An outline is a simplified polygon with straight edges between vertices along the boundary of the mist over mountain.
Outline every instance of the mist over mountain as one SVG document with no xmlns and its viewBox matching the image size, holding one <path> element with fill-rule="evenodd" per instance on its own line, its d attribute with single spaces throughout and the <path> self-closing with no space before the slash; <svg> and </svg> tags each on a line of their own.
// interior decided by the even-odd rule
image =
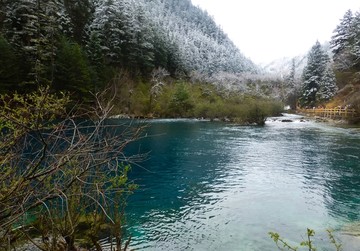
<svg viewBox="0 0 360 251">
<path fill-rule="evenodd" d="M 293 59 L 295 63 L 295 76 L 296 78 L 300 78 L 303 70 L 307 62 L 307 54 L 303 54 L 292 58 L 290 57 L 285 57 L 274 60 L 272 62 L 265 64 L 263 64 L 259 67 L 261 67 L 264 73 L 266 73 L 277 76 L 284 77 L 288 75 L 291 70 Z"/>
</svg>

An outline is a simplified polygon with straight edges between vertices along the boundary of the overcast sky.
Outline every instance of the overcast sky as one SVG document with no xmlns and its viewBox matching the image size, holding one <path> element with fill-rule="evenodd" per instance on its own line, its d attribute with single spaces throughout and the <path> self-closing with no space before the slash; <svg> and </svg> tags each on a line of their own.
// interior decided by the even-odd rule
<svg viewBox="0 0 360 251">
<path fill-rule="evenodd" d="M 244 55 L 250 58 L 256 63 L 266 63 L 278 58 L 287 57 L 293 57 L 297 55 L 306 53 L 317 40 L 322 43 L 330 40 L 333 31 L 347 10 L 360 11 L 360 0 L 192 0 L 193 4 L 204 9 L 209 13 L 228 35 L 233 42 L 237 45 Z"/>
</svg>

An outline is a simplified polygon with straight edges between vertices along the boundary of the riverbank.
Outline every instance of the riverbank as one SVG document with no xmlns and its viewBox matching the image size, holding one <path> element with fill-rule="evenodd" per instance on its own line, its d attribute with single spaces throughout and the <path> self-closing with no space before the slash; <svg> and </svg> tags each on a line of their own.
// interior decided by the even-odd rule
<svg viewBox="0 0 360 251">
<path fill-rule="evenodd" d="M 311 120 L 320 123 L 326 123 L 331 124 L 337 126 L 357 127 L 360 127 L 360 122 L 357 118 L 355 119 L 349 118 L 351 119 L 338 118 L 334 118 L 319 116 L 311 114 L 305 113 L 299 112 L 301 113 L 295 113 L 309 120 Z"/>
<path fill-rule="evenodd" d="M 236 118 L 220 117 L 211 118 L 197 117 L 180 117 L 182 118 L 177 117 L 173 118 L 174 117 L 165 117 L 143 116 L 138 116 L 122 114 L 118 114 L 120 115 L 114 115 L 109 118 L 112 119 L 130 119 L 151 120 L 174 120 L 178 121 L 183 120 L 194 120 L 198 121 L 219 122 L 232 123 L 237 124 L 242 126 L 257 125 L 264 125 L 267 119 L 267 116 L 261 115 L 254 116 L 254 117 L 250 119 L 248 118 L 242 118 L 234 117 Z M 272 114 L 273 116 L 277 114 Z"/>
<path fill-rule="evenodd" d="M 277 100 L 258 94 L 245 93 L 234 90 L 225 89 L 211 84 L 199 83 L 192 83 L 184 81 L 169 82 L 158 87 L 155 92 L 154 87 L 149 83 L 139 83 L 135 84 L 131 91 L 131 96 L 128 89 L 122 88 L 118 88 L 116 99 L 120 101 L 115 103 L 111 115 L 120 118 L 202 118 L 206 119 L 250 123 L 258 122 L 259 118 L 273 116 L 283 111 L 283 104 Z"/>
</svg>

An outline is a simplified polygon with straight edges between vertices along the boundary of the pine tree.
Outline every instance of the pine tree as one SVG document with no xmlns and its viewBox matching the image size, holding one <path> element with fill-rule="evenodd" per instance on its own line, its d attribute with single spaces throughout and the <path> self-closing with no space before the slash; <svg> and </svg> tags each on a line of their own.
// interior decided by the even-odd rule
<svg viewBox="0 0 360 251">
<path fill-rule="evenodd" d="M 360 12 L 356 12 L 353 21 L 353 23 L 351 31 L 351 50 L 350 48 L 353 62 L 352 67 L 357 71 L 359 71 L 360 69 Z"/>
<path fill-rule="evenodd" d="M 346 49 L 350 42 L 352 25 L 353 25 L 353 14 L 351 10 L 348 10 L 344 15 L 339 24 L 334 31 L 335 34 L 332 37 L 330 44 L 335 58 L 341 54 Z"/>
<path fill-rule="evenodd" d="M 187 74 L 194 71 L 211 75 L 224 71 L 235 73 L 239 73 L 249 71 L 256 72 L 256 66 L 248 59 L 244 57 L 238 49 L 221 29 L 207 13 L 198 8 L 191 5 L 191 1 L 187 0 L 170 0 L 166 1 L 156 0 L 148 0 L 145 5 L 150 6 L 151 19 L 155 21 L 155 25 L 159 24 L 164 28 L 166 37 L 171 44 L 168 51 L 168 59 L 170 65 L 178 67 L 177 71 L 183 71 Z M 172 75 L 175 70 L 167 68 Z M 175 52 L 173 48 L 179 48 Z M 164 21 L 158 21 L 159 19 Z"/>
<path fill-rule="evenodd" d="M 123 55 L 122 46 L 126 32 L 124 29 L 124 23 L 121 11 L 124 11 L 112 0 L 107 0 L 99 3 L 95 10 L 94 19 L 90 25 L 90 37 L 97 37 L 100 39 L 101 43 L 102 52 L 104 56 L 106 64 L 110 65 L 117 66 L 121 65 Z"/>
<path fill-rule="evenodd" d="M 5 36 L 20 57 L 22 57 L 22 68 L 27 74 L 26 82 L 32 84 L 50 84 L 53 78 L 54 68 L 54 61 L 56 54 L 57 47 L 56 42 L 61 28 L 66 20 L 66 16 L 60 14 L 64 8 L 62 0 L 51 0 L 45 1 L 35 0 L 31 1 L 25 0 L 19 0 L 17 1 L 11 1 L 7 3 L 6 12 L 4 23 Z"/>
<path fill-rule="evenodd" d="M 71 36 L 76 42 L 80 44 L 84 44 L 88 38 L 86 31 L 86 27 L 91 23 L 92 17 L 94 11 L 95 5 L 91 0 L 64 0 L 65 11 L 70 20 L 71 28 Z"/>
<path fill-rule="evenodd" d="M 299 95 L 300 87 L 299 85 L 300 83 L 299 79 L 298 79 L 296 70 L 297 66 L 296 58 L 293 58 L 291 61 L 290 71 L 288 75 L 286 76 L 285 81 L 285 91 L 284 91 L 287 104 L 293 109 L 296 109 L 298 103 L 297 103 Z"/>
<path fill-rule="evenodd" d="M 82 50 L 81 46 L 75 42 L 72 42 L 65 38 L 63 38 L 60 45 L 56 62 L 56 73 L 53 87 L 57 90 L 65 90 L 69 91 L 73 96 L 77 98 L 76 100 L 88 101 L 91 96 L 89 91 L 94 91 L 94 87 L 92 84 L 91 77 L 92 73 L 85 54 Z"/>
<path fill-rule="evenodd" d="M 294 93 L 290 93 L 295 91 L 295 76 L 296 68 L 295 59 L 294 57 L 291 61 L 291 64 L 289 74 L 286 76 L 285 77 L 283 83 L 280 83 L 280 96 L 282 100 L 284 100 L 288 98 Z"/>
<path fill-rule="evenodd" d="M 0 32 L 4 32 L 3 31 L 4 22 L 6 18 L 6 10 L 7 2 L 10 0 L 1 0 L 0 3 Z"/>
<path fill-rule="evenodd" d="M 3 36 L 0 35 L 0 93 L 10 92 L 15 90 L 19 87 L 18 85 L 20 81 L 20 72 L 18 59 L 13 49 Z"/>
<path fill-rule="evenodd" d="M 314 107 L 317 103 L 317 92 L 319 91 L 326 68 L 330 60 L 329 57 L 323 50 L 320 43 L 317 41 L 315 45 L 311 49 L 308 55 L 308 61 L 306 66 L 303 72 L 303 81 L 302 94 L 299 101 L 301 106 L 309 106 Z"/>
<path fill-rule="evenodd" d="M 35 1 L 27 1 L 21 0 L 19 1 L 8 2 L 6 13 L 6 17 L 4 21 L 5 31 L 5 36 L 19 57 L 22 63 L 21 67 L 27 74 L 22 83 L 33 84 L 35 83 L 36 78 L 39 68 L 38 52 L 39 38 L 39 30 L 40 30 L 38 6 Z M 30 88 L 29 84 L 25 89 Z"/>
<path fill-rule="evenodd" d="M 137 35 L 138 50 L 137 57 L 137 63 L 140 70 L 145 75 L 150 73 L 154 67 L 154 38 L 151 27 L 151 23 L 146 14 L 143 6 L 137 5 L 136 8 L 138 13 L 137 20 L 140 25 L 140 29 Z"/>
<path fill-rule="evenodd" d="M 122 15 L 123 25 L 125 32 L 123 39 L 122 45 L 122 49 L 124 52 L 124 57 L 122 63 L 124 67 L 132 69 L 134 71 L 139 70 L 145 75 L 151 72 L 153 68 L 154 55 L 153 36 L 151 32 L 151 28 L 150 21 L 146 15 L 145 11 L 143 6 L 138 3 L 131 1 L 124 0 L 119 2 L 119 7 L 122 11 Z"/>
<path fill-rule="evenodd" d="M 57 15 L 58 15 L 57 21 L 59 30 L 62 36 L 71 37 L 73 36 L 75 28 L 73 23 L 64 4 L 61 0 Z"/>
<path fill-rule="evenodd" d="M 290 88 L 294 88 L 295 86 L 295 79 L 296 67 L 295 58 L 293 58 L 291 62 L 291 66 L 289 75 L 287 77 L 287 86 Z"/>
<path fill-rule="evenodd" d="M 192 5 L 190 0 L 51 0 L 0 0 L 0 30 L 21 63 L 19 68 L 28 74 L 21 81 L 35 84 L 50 84 L 54 78 L 54 72 L 63 66 L 56 66 L 62 56 L 57 54 L 62 50 L 59 46 L 63 46 L 62 38 L 64 37 L 86 50 L 89 61 L 97 74 L 94 78 L 99 80 L 106 69 L 123 68 L 129 69 L 132 74 L 148 75 L 156 67 L 163 67 L 173 76 L 183 76 L 188 75 L 195 71 L 203 75 L 215 75 L 221 72 L 239 73 L 249 71 L 255 71 L 256 67 L 251 61 L 244 57 L 238 49 L 221 29 L 207 13 Z"/>
<path fill-rule="evenodd" d="M 330 100 L 331 98 L 335 96 L 335 95 L 338 90 L 338 88 L 336 84 L 336 80 L 335 75 L 331 67 L 327 67 L 325 71 L 319 87 L 319 90 L 316 95 L 317 95 L 317 100 L 321 102 L 325 101 L 325 102 Z"/>
<path fill-rule="evenodd" d="M 100 40 L 99 35 L 97 32 L 93 32 L 89 38 L 85 47 L 86 54 L 90 64 L 91 64 L 92 70 L 92 71 L 95 75 L 91 77 L 94 82 L 97 90 L 101 85 L 102 80 L 105 76 L 105 70 L 106 66 L 104 61 L 104 57 L 101 44 L 101 38 Z"/>
<path fill-rule="evenodd" d="M 164 30 L 159 27 L 159 29 L 153 26 L 152 30 L 153 36 L 154 56 L 154 64 L 155 68 L 167 68 L 168 64 L 168 57 L 169 53 L 168 50 L 168 46 L 169 42 L 166 39 L 165 33 Z"/>
<path fill-rule="evenodd" d="M 350 10 L 345 13 L 345 14 L 339 25 L 337 27 L 331 41 L 331 46 L 333 50 L 334 56 L 335 68 L 340 71 L 349 70 L 353 70 L 357 71 L 360 70 L 360 13 L 356 12 L 354 16 Z"/>
</svg>

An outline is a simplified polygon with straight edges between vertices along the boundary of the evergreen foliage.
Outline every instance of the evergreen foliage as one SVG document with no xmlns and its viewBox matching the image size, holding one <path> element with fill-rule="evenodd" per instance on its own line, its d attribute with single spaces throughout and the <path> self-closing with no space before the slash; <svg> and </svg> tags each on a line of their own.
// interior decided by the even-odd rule
<svg viewBox="0 0 360 251">
<path fill-rule="evenodd" d="M 67 82 L 65 76 L 56 76 L 54 86 L 57 91 L 63 88 L 71 91 L 79 89 L 81 97 L 84 91 L 93 89 L 93 82 L 97 82 L 97 86 L 103 86 L 106 78 L 103 76 L 111 69 L 126 69 L 134 76 L 149 77 L 153 69 L 160 67 L 164 68 L 174 77 L 190 76 L 194 71 L 211 76 L 224 72 L 235 73 L 254 72 L 258 69 L 249 59 L 245 58 L 227 36 L 207 13 L 192 5 L 190 0 L 172 0 L 168 1 L 156 0 L 141 0 L 137 1 L 129 0 L 50 0 L 46 1 L 28 0 L 21 0 L 15 1 L 3 0 L 0 7 L 0 28 L 4 38 L 14 52 L 14 56 L 19 59 L 16 68 L 23 69 L 25 75 L 20 74 L 17 82 L 36 84 L 34 85 L 51 84 L 54 80 L 54 74 L 66 74 L 64 65 L 79 65 L 79 60 L 72 56 L 58 54 L 71 47 L 65 47 L 64 38 L 78 47 L 78 51 L 86 51 L 86 58 L 81 54 L 81 60 L 87 61 L 93 73 L 90 77 L 96 79 L 87 83 L 83 81 L 78 81 L 73 85 L 70 80 L 75 78 L 70 75 Z M 81 70 L 78 75 L 84 80 L 88 79 Z M 30 86 L 23 91 L 34 88 Z M 59 80 L 66 82 L 60 85 Z"/>
<path fill-rule="evenodd" d="M 334 54 L 333 61 L 334 59 L 334 67 L 337 81 L 340 89 L 332 104 L 330 105 L 335 106 L 350 107 L 355 108 L 360 113 L 359 85 L 360 83 L 360 12 L 353 13 L 349 10 L 344 15 L 336 29 L 334 30 L 334 34 L 331 41 L 331 47 Z"/>
<path fill-rule="evenodd" d="M 84 52 L 79 44 L 70 41 L 65 38 L 61 40 L 57 54 L 55 75 L 53 84 L 53 88 L 59 91 L 63 90 L 67 90 L 72 93 L 72 97 L 76 100 L 83 99 L 85 102 L 90 96 L 90 92 L 95 93 L 94 88 L 94 83 L 92 79 L 92 72 Z"/>
<path fill-rule="evenodd" d="M 91 0 L 63 0 L 65 8 L 62 9 L 62 15 L 66 15 L 66 19 L 71 21 L 66 23 L 68 25 L 64 26 L 63 30 L 67 31 L 66 34 L 67 35 L 75 40 L 77 43 L 82 44 L 88 40 L 87 32 L 87 28 L 92 20 L 95 6 L 95 1 Z"/>
<path fill-rule="evenodd" d="M 39 85 L 47 85 L 55 92 L 67 91 L 76 102 L 91 102 L 92 93 L 97 93 L 110 83 L 117 87 L 117 97 L 121 98 L 117 104 L 119 112 L 138 116 L 207 116 L 207 115 L 223 117 L 219 111 L 233 117 L 241 116 L 234 107 L 229 114 L 225 108 L 216 107 L 214 100 L 222 99 L 221 106 L 226 107 L 224 100 L 233 95 L 269 96 L 274 97 L 281 96 L 279 81 L 256 75 L 258 68 L 241 53 L 228 37 L 207 13 L 192 5 L 190 0 L 141 0 L 137 1 L 129 0 L 50 0 L 46 1 L 28 0 L 11 1 L 5 0 L 1 6 L 1 31 L 4 36 L 0 43 L 3 48 L 3 71 L 9 71 L 10 64 L 15 74 L 3 75 L 0 83 L 3 91 L 29 92 Z M 197 105 L 190 86 L 183 84 L 187 82 L 212 84 L 221 98 L 211 95 L 206 97 L 214 101 Z M 159 69 L 170 79 L 165 81 L 153 79 L 153 73 Z M 120 83 L 121 72 L 126 72 L 127 78 L 124 83 Z M 22 83 L 32 83 L 30 85 L 19 87 Z M 17 74 L 17 68 L 22 70 Z"/>
<path fill-rule="evenodd" d="M 339 57 L 347 48 L 350 43 L 352 26 L 353 24 L 353 14 L 351 10 L 348 10 L 344 15 L 339 24 L 334 31 L 335 34 L 332 37 L 331 44 L 332 50 L 334 54 L 334 58 Z"/>
<path fill-rule="evenodd" d="M 338 90 L 338 88 L 336 84 L 336 80 L 335 75 L 333 71 L 330 67 L 327 67 L 324 73 L 324 75 L 320 84 L 319 89 L 319 90 L 316 95 L 317 95 L 317 100 L 320 102 L 328 101 L 332 98 L 334 97 Z"/>
<path fill-rule="evenodd" d="M 13 49 L 9 43 L 0 35 L 0 93 L 10 92 L 16 90 L 18 86 L 20 79 L 20 72 L 18 59 Z"/>
<path fill-rule="evenodd" d="M 340 71 L 359 71 L 360 69 L 360 12 L 352 13 L 351 10 L 348 10 L 340 21 L 340 23 L 334 31 L 334 34 L 331 41 L 331 47 L 334 54 L 334 60 L 336 69 Z"/>
<path fill-rule="evenodd" d="M 169 107 L 172 114 L 176 117 L 182 117 L 189 113 L 187 112 L 194 107 L 190 98 L 190 96 L 189 92 L 185 87 L 184 85 L 178 85 L 175 92 L 172 96 Z"/>
<path fill-rule="evenodd" d="M 335 95 L 336 90 L 336 85 L 334 75 L 330 66 L 330 58 L 322 48 L 320 43 L 317 41 L 310 51 L 308 55 L 308 62 L 303 72 L 303 81 L 302 94 L 300 98 L 300 105 L 303 106 L 313 107 L 319 104 L 320 101 L 326 101 Z"/>
<path fill-rule="evenodd" d="M 119 110 L 115 110 L 115 114 L 128 114 L 134 117 L 150 117 L 154 118 L 169 117 L 177 118 L 181 117 L 186 118 L 197 118 L 216 119 L 235 122 L 239 124 L 262 124 L 267 117 L 278 115 L 283 109 L 282 103 L 273 98 L 269 98 L 268 95 L 253 95 L 249 92 L 245 93 L 241 91 L 229 91 L 227 87 L 222 87 L 219 85 L 213 85 L 202 82 L 196 82 L 174 81 L 171 79 L 166 79 L 167 75 L 163 70 L 159 69 L 155 72 L 161 76 L 157 78 L 153 77 L 151 86 L 144 83 L 134 83 L 131 85 L 121 85 L 117 91 L 118 95 Z M 126 81 L 119 81 L 123 83 Z M 126 76 L 122 78 L 126 79 Z"/>
</svg>

